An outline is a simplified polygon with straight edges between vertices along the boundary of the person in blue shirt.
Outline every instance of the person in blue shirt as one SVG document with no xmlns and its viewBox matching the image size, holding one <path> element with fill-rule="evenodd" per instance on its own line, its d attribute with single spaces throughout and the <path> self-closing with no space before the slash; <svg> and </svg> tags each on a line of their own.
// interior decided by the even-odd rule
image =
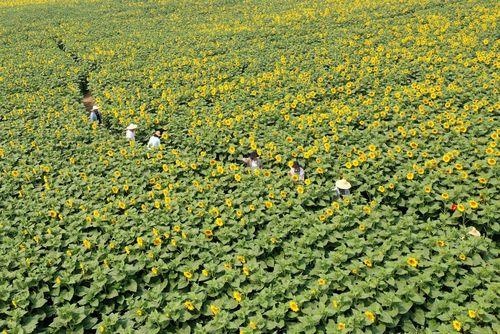
<svg viewBox="0 0 500 334">
<path fill-rule="evenodd" d="M 96 122 L 96 121 L 100 124 L 102 123 L 102 119 L 101 115 L 99 111 L 99 107 L 96 105 L 95 104 L 92 108 L 89 119 L 90 119 L 90 122 Z"/>
</svg>

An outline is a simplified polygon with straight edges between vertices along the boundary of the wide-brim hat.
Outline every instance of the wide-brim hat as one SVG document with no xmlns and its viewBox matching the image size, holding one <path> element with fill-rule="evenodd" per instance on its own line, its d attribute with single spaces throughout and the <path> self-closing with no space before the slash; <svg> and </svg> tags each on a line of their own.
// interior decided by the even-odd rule
<svg viewBox="0 0 500 334">
<path fill-rule="evenodd" d="M 160 137 L 161 136 L 161 132 L 159 131 L 155 131 L 154 134 L 155 136 Z"/>
<path fill-rule="evenodd" d="M 338 189 L 347 190 L 351 188 L 351 184 L 346 180 L 345 179 L 341 179 L 336 181 L 335 185 Z"/>
<path fill-rule="evenodd" d="M 481 235 L 481 234 L 475 227 L 471 227 L 468 232 L 468 234 L 473 236 L 476 237 L 480 237 Z"/>
<path fill-rule="evenodd" d="M 126 129 L 127 130 L 133 130 L 137 129 L 138 126 L 135 124 L 131 123 Z"/>
<path fill-rule="evenodd" d="M 98 110 L 99 108 L 99 106 L 95 105 L 92 107 L 92 110 Z"/>
</svg>

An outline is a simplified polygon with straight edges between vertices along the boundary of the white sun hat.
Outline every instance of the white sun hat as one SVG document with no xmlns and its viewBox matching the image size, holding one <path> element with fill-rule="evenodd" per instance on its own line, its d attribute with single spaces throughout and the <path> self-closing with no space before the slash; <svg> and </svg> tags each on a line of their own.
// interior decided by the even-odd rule
<svg viewBox="0 0 500 334">
<path fill-rule="evenodd" d="M 92 107 L 92 110 L 98 110 L 99 108 L 99 106 L 95 105 Z"/>
<path fill-rule="evenodd" d="M 347 190 L 351 188 L 351 184 L 346 180 L 345 179 L 341 179 L 336 181 L 335 185 L 338 189 Z"/>
<path fill-rule="evenodd" d="M 133 130 L 137 129 L 138 126 L 135 124 L 131 123 L 126 129 L 127 130 Z"/>
<path fill-rule="evenodd" d="M 474 227 L 471 227 L 469 231 L 468 230 L 468 234 L 473 236 L 476 237 L 480 237 L 481 235 L 479 231 Z"/>
</svg>

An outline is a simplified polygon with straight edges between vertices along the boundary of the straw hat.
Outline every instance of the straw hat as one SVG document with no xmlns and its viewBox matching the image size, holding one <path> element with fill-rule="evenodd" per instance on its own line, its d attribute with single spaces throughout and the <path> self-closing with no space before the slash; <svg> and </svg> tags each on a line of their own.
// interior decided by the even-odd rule
<svg viewBox="0 0 500 334">
<path fill-rule="evenodd" d="M 336 181 L 335 185 L 338 189 L 347 190 L 351 188 L 351 184 L 346 180 L 345 179 L 341 179 Z"/>
<path fill-rule="evenodd" d="M 154 134 L 155 136 L 160 137 L 161 137 L 161 132 L 159 131 L 155 131 Z"/>
<path fill-rule="evenodd" d="M 133 130 L 137 129 L 138 126 L 135 124 L 131 123 L 126 129 L 127 130 Z"/>
<path fill-rule="evenodd" d="M 480 237 L 481 235 L 479 231 L 474 227 L 471 227 L 469 231 L 468 230 L 468 234 L 473 236 L 476 237 Z"/>
<path fill-rule="evenodd" d="M 97 110 L 100 108 L 96 105 L 95 104 L 92 108 L 92 110 Z"/>
</svg>

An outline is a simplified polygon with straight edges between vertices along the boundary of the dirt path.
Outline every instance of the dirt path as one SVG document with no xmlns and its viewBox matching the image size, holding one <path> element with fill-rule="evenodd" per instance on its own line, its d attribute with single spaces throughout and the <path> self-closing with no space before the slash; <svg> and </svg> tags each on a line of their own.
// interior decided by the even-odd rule
<svg viewBox="0 0 500 334">
<path fill-rule="evenodd" d="M 90 92 L 89 92 L 85 94 L 82 101 L 87 111 L 88 112 L 90 113 L 95 103 L 95 101 L 93 97 Z"/>
</svg>

